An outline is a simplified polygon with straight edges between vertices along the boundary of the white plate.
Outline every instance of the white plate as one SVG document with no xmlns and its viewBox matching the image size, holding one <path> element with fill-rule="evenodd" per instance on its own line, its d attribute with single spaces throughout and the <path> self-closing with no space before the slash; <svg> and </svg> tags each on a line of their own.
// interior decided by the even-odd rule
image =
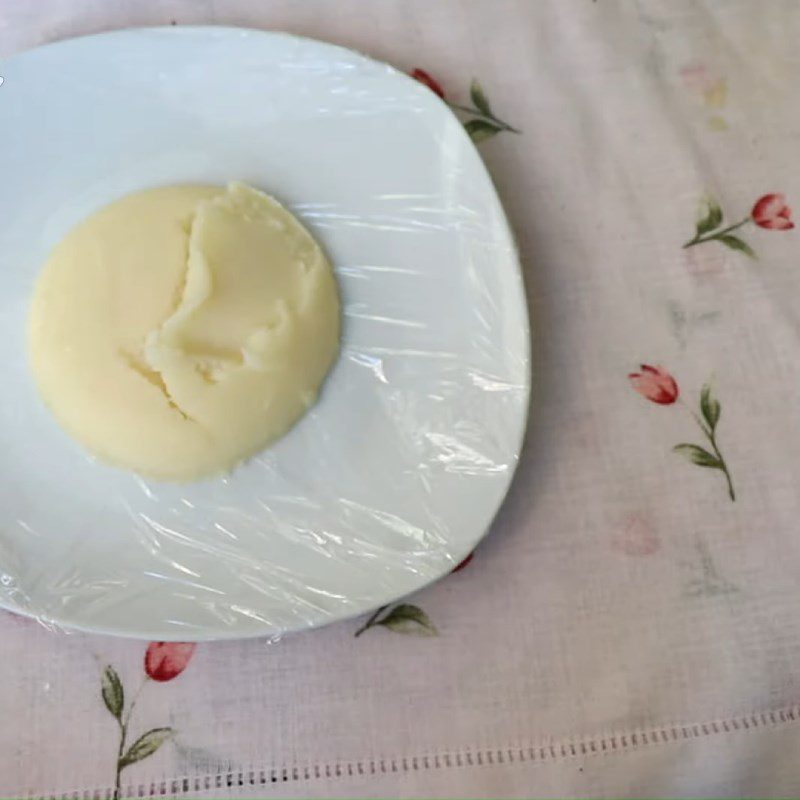
<svg viewBox="0 0 800 800">
<path fill-rule="evenodd" d="M 481 160 L 457 119 L 431 91 L 387 66 L 341 48 L 281 34 L 225 28 L 167 28 L 115 32 L 45 46 L 0 63 L 0 361 L 4 367 L 4 389 L 0 397 L 0 603 L 69 627 L 154 639 L 204 639 L 274 634 L 353 616 L 420 588 L 450 570 L 482 537 L 507 491 L 521 447 L 529 393 L 529 333 L 520 270 L 507 222 Z M 238 178 L 274 194 L 297 213 L 327 250 L 340 280 L 345 317 L 342 354 L 317 405 L 288 436 L 230 476 L 185 486 L 154 483 L 95 462 L 60 430 L 40 401 L 25 362 L 25 322 L 33 282 L 50 249 L 74 223 L 113 199 L 143 187 L 182 182 L 223 182 Z"/>
</svg>

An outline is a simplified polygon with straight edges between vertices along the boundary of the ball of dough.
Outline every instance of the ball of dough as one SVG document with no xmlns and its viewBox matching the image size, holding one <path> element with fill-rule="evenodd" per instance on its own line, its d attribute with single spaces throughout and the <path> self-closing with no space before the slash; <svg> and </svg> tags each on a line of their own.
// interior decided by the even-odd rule
<svg viewBox="0 0 800 800">
<path fill-rule="evenodd" d="M 340 307 L 334 273 L 317 243 L 297 219 L 273 198 L 242 184 L 233 182 L 226 188 L 189 185 L 149 189 L 119 199 L 77 225 L 55 249 L 37 282 L 29 318 L 29 354 L 33 372 L 45 401 L 66 431 L 101 459 L 143 475 L 167 480 L 187 481 L 229 469 L 287 432 L 313 403 L 339 349 Z"/>
</svg>

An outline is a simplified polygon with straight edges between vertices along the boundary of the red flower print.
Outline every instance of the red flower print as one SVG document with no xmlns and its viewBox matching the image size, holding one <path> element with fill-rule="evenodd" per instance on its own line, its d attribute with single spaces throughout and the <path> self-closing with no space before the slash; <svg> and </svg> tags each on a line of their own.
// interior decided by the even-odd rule
<svg viewBox="0 0 800 800">
<path fill-rule="evenodd" d="M 155 681 L 164 682 L 174 679 L 184 671 L 188 664 L 196 647 L 196 643 L 177 643 L 151 642 L 148 647 L 145 656 L 144 665 L 146 674 Z"/>
<path fill-rule="evenodd" d="M 716 241 L 733 250 L 741 252 L 752 258 L 758 257 L 751 246 L 739 235 L 732 233 L 752 222 L 762 228 L 770 230 L 789 230 L 795 227 L 791 219 L 791 210 L 787 203 L 784 195 L 779 193 L 770 193 L 759 198 L 753 207 L 751 213 L 739 221 L 732 224 L 725 223 L 723 210 L 713 198 L 707 198 L 701 206 L 701 213 L 696 223 L 695 236 L 683 245 L 684 249 L 709 242 Z"/>
<path fill-rule="evenodd" d="M 736 496 L 732 478 L 717 441 L 717 430 L 722 412 L 721 404 L 716 397 L 711 383 L 706 383 L 702 388 L 700 395 L 700 414 L 695 413 L 684 404 L 681 405 L 691 416 L 710 445 L 710 450 L 702 446 L 692 443 L 683 442 L 673 447 L 673 451 L 697 466 L 721 471 L 726 479 L 730 500 L 735 502 Z M 627 376 L 636 391 L 652 402 L 664 405 L 674 404 L 678 400 L 679 392 L 677 383 L 673 377 L 661 367 L 642 365 L 640 373 L 632 373 Z"/>
<path fill-rule="evenodd" d="M 459 571 L 465 568 L 472 560 L 474 556 L 474 552 L 471 553 L 465 558 L 455 567 L 451 570 L 451 574 Z"/>
<path fill-rule="evenodd" d="M 679 396 L 679 390 L 676 380 L 663 368 L 642 364 L 640 373 L 633 373 L 628 376 L 632 386 L 635 390 L 647 399 L 657 404 L 668 405 L 675 403 Z"/>
<path fill-rule="evenodd" d="M 786 203 L 784 194 L 773 193 L 762 196 L 755 204 L 751 213 L 754 222 L 762 228 L 776 230 L 788 230 L 794 228 L 794 224 L 791 220 L 791 210 Z"/>
<path fill-rule="evenodd" d="M 612 540 L 612 547 L 619 552 L 629 556 L 643 557 L 652 555 L 660 549 L 661 545 L 659 538 L 646 518 L 640 514 L 632 514 L 625 520 L 623 525 Z"/>
<path fill-rule="evenodd" d="M 169 681 L 181 674 L 187 666 L 196 647 L 195 643 L 177 643 L 151 642 L 147 648 L 144 661 L 145 678 L 126 706 L 127 695 L 119 675 L 112 665 L 106 665 L 102 670 L 100 695 L 107 710 L 115 719 L 120 733 L 115 768 L 115 782 L 112 800 L 121 800 L 121 774 L 126 768 L 151 756 L 173 737 L 175 732 L 171 727 L 156 727 L 148 730 L 130 744 L 129 737 L 129 725 L 138 700 L 149 679 L 160 682 Z"/>
<path fill-rule="evenodd" d="M 444 91 L 439 83 L 427 72 L 419 68 L 415 68 L 410 74 L 411 77 L 425 85 L 441 98 L 444 99 L 445 95 Z"/>
</svg>

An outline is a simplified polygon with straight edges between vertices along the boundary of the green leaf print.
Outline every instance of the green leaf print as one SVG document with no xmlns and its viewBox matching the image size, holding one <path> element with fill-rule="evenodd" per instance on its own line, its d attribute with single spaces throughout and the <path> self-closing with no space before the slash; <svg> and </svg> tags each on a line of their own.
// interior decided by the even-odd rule
<svg viewBox="0 0 800 800">
<path fill-rule="evenodd" d="M 493 115 L 490 105 L 481 85 L 476 78 L 472 80 L 470 88 L 470 97 L 476 109 L 486 116 L 491 118 Z"/>
<path fill-rule="evenodd" d="M 422 83 L 446 102 L 451 109 L 468 117 L 464 123 L 464 127 L 474 143 L 478 143 L 488 139 L 503 131 L 519 134 L 521 131 L 496 116 L 481 84 L 477 78 L 473 78 L 470 84 L 469 93 L 471 105 L 463 105 L 447 100 L 442 86 L 430 73 L 420 68 L 416 68 L 409 74 L 415 79 Z"/>
<path fill-rule="evenodd" d="M 713 396 L 711 384 L 705 384 L 702 389 L 701 394 L 701 410 L 703 417 L 709 426 L 710 431 L 714 432 L 721 415 L 721 405 L 717 399 Z"/>
<path fill-rule="evenodd" d="M 696 228 L 696 235 L 699 237 L 717 228 L 721 224 L 723 217 L 723 213 L 721 208 L 715 200 L 710 198 L 706 200 L 705 213 L 697 223 Z"/>
<path fill-rule="evenodd" d="M 471 119 L 464 123 L 465 128 L 473 142 L 478 143 L 494 136 L 504 129 L 500 126 L 490 121 L 478 119 Z"/>
<path fill-rule="evenodd" d="M 425 636 L 436 636 L 438 632 L 424 611 L 415 605 L 405 604 L 399 604 L 389 614 L 377 623 L 378 624 L 398 633 Z"/>
<path fill-rule="evenodd" d="M 173 735 L 173 730 L 167 727 L 150 730 L 137 739 L 128 750 L 121 758 L 119 763 L 120 769 L 137 762 L 153 754 L 161 747 L 163 743 Z"/>
<path fill-rule="evenodd" d="M 376 610 L 369 618 L 355 633 L 355 637 L 359 637 L 368 630 L 377 626 L 381 626 L 397 633 L 424 636 L 437 636 L 438 632 L 426 613 L 416 605 L 402 603 L 389 610 L 389 606 L 384 606 Z M 381 617 L 388 608 L 388 613 Z"/>
<path fill-rule="evenodd" d="M 122 684 L 119 677 L 114 668 L 109 665 L 104 668 L 101 679 L 101 693 L 105 706 L 112 715 L 119 720 L 121 717 L 124 705 L 124 692 Z"/>
<path fill-rule="evenodd" d="M 685 443 L 674 446 L 673 451 L 685 457 L 693 463 L 699 466 L 710 468 L 722 469 L 722 462 L 715 456 L 698 445 Z"/>
<path fill-rule="evenodd" d="M 753 250 L 745 241 L 738 237 L 730 234 L 716 236 L 717 240 L 734 250 L 742 252 L 755 260 L 757 257 Z"/>
</svg>

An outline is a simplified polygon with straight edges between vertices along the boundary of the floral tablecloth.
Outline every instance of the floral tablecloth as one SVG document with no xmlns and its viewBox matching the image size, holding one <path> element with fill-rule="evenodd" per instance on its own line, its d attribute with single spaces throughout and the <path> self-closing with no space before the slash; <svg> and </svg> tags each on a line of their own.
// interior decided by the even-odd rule
<svg viewBox="0 0 800 800">
<path fill-rule="evenodd" d="M 93 797 L 208 794 L 217 796 L 779 794 L 800 793 L 797 752 L 800 709 L 800 238 L 791 209 L 800 210 L 800 173 L 794 167 L 800 132 L 800 7 L 793 0 L 708 2 L 641 0 L 275 1 L 267 0 L 42 0 L 0 0 L 0 56 L 63 37 L 129 25 L 222 23 L 286 30 L 354 47 L 412 73 L 459 113 L 494 177 L 519 241 L 534 327 L 534 394 L 526 446 L 516 480 L 491 534 L 460 570 L 419 594 L 364 619 L 274 641 L 169 646 L 66 633 L 0 611 L 0 795 Z"/>
</svg>

